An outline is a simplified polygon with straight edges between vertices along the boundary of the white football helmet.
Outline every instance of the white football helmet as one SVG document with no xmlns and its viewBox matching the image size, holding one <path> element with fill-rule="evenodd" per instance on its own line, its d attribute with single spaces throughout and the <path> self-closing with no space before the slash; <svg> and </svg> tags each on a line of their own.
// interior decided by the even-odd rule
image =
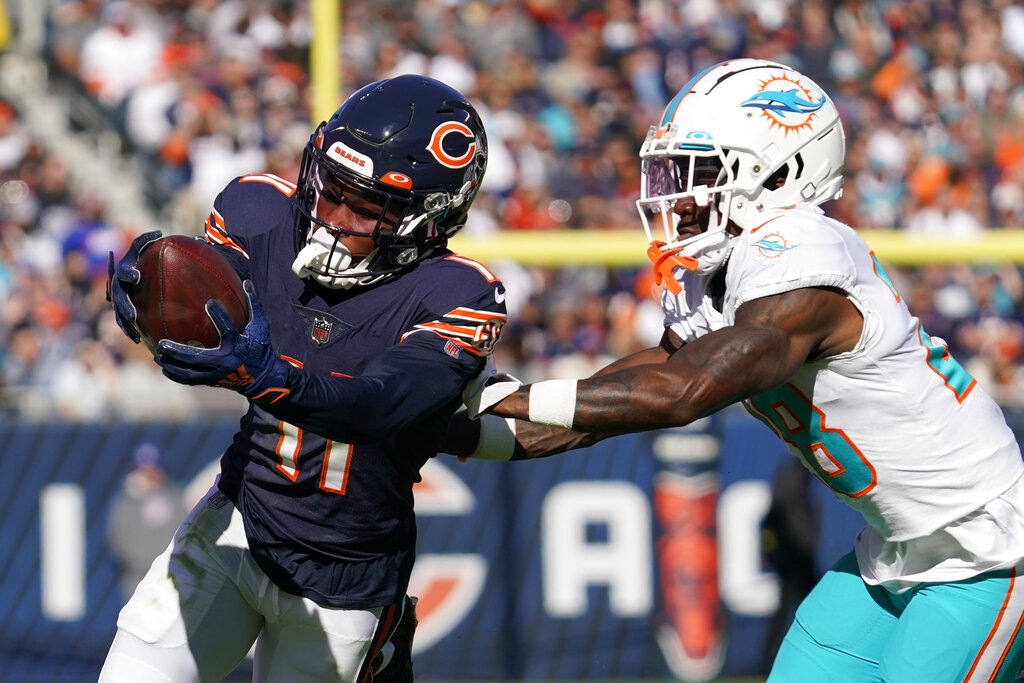
<svg viewBox="0 0 1024 683">
<path fill-rule="evenodd" d="M 641 199 L 636 201 L 649 242 L 665 242 L 659 249 L 680 255 L 694 273 L 707 274 L 722 266 L 730 252 L 732 236 L 725 230 L 730 220 L 745 231 L 758 227 L 766 210 L 804 202 L 815 206 L 842 194 L 845 137 L 837 110 L 830 98 L 809 78 L 782 64 L 757 59 L 739 59 L 716 64 L 694 77 L 668 104 L 659 126 L 652 126 L 641 149 L 642 169 Z M 673 210 L 678 200 L 690 196 L 699 207 L 710 207 L 710 226 L 700 235 L 680 235 L 677 230 L 679 217 Z"/>
</svg>

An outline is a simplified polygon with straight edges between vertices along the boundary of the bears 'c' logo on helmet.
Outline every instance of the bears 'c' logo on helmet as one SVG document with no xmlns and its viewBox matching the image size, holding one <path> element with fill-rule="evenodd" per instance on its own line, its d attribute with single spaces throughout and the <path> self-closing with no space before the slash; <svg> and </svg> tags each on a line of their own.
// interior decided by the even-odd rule
<svg viewBox="0 0 1024 683">
<path fill-rule="evenodd" d="M 472 130 L 463 123 L 455 121 L 448 121 L 439 125 L 434 129 L 427 148 L 438 162 L 450 168 L 461 168 L 469 164 L 475 156 L 476 150 L 476 141 Z M 462 155 L 456 157 L 448 153 L 444 148 L 444 141 L 447 136 L 454 133 L 460 134 L 470 139 L 467 149 Z"/>
</svg>

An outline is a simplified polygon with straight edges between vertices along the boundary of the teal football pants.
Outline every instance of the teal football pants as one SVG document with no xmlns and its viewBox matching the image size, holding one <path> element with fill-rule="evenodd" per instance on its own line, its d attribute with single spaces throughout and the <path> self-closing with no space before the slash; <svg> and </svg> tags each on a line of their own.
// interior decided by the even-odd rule
<svg viewBox="0 0 1024 683">
<path fill-rule="evenodd" d="M 1013 683 L 1024 661 L 1024 634 L 1021 627 L 1024 616 L 1024 581 L 1017 575 L 1024 567 L 990 572 L 964 581 L 922 584 L 902 594 L 893 594 L 878 586 L 868 586 L 860 576 L 853 552 L 840 559 L 826 574 L 799 607 L 773 666 L 767 683 L 869 683 L 929 683 L 964 682 Z"/>
</svg>

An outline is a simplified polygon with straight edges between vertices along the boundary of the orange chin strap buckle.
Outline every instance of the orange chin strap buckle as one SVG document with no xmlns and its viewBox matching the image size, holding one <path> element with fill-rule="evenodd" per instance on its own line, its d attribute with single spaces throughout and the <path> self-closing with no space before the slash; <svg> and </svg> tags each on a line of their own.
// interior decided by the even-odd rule
<svg viewBox="0 0 1024 683">
<path fill-rule="evenodd" d="M 672 294 L 677 295 L 682 291 L 682 287 L 674 276 L 675 267 L 681 267 L 694 272 L 698 264 L 697 260 L 691 257 L 677 255 L 677 250 L 661 251 L 665 245 L 664 241 L 655 240 L 650 243 L 647 252 L 648 258 L 652 261 L 655 281 L 658 286 L 664 283 Z"/>
</svg>

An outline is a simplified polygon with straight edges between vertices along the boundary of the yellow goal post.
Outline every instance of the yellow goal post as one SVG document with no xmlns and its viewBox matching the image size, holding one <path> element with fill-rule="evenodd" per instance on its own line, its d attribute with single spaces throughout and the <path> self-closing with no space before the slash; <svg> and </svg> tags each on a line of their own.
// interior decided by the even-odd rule
<svg viewBox="0 0 1024 683">
<path fill-rule="evenodd" d="M 561 267 L 587 266 L 626 267 L 640 266 L 648 263 L 644 233 L 638 228 L 634 230 L 589 231 L 577 230 L 530 231 L 507 230 L 485 235 L 456 234 L 449 246 L 457 252 L 486 264 L 504 259 L 530 266 Z M 906 266 L 941 263 L 1024 263 L 1024 231 L 992 228 L 971 239 L 911 235 L 903 231 L 863 230 L 858 231 L 883 263 Z"/>
</svg>

